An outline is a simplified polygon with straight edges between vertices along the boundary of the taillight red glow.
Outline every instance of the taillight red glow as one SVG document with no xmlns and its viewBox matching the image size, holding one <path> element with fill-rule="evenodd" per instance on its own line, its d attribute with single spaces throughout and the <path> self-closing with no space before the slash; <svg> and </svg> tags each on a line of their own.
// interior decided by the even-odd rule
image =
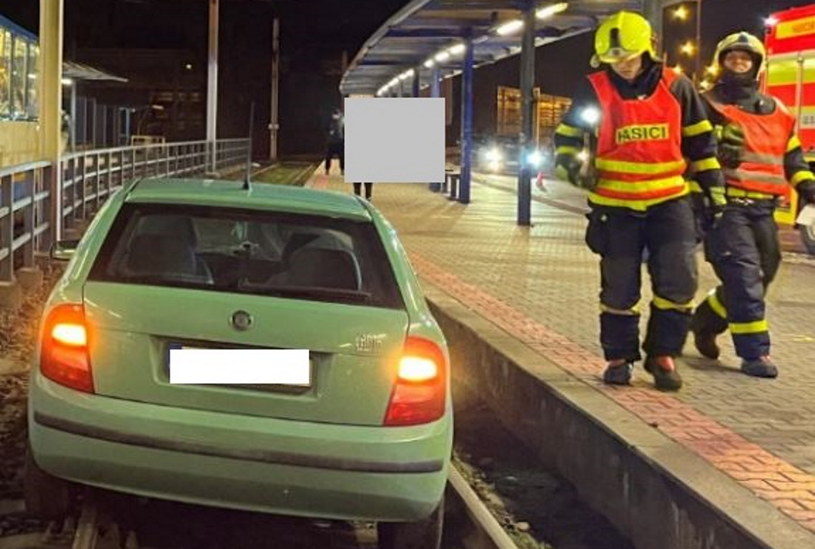
<svg viewBox="0 0 815 549">
<path fill-rule="evenodd" d="M 432 422 L 442 417 L 445 411 L 447 382 L 446 381 L 446 360 L 440 347 L 432 341 L 422 338 L 410 336 L 406 341 L 403 351 L 398 363 L 397 378 L 384 421 L 385 426 L 401 426 L 414 425 Z"/>
<path fill-rule="evenodd" d="M 398 374 L 398 380 L 408 382 L 423 382 L 431 380 L 437 377 L 439 372 L 438 366 L 432 359 L 416 356 L 404 356 L 400 359 Z"/>
<path fill-rule="evenodd" d="M 67 323 L 60 323 L 53 326 L 51 332 L 51 336 L 55 342 L 71 346 L 87 346 L 87 331 L 84 325 Z"/>
<path fill-rule="evenodd" d="M 43 334 L 40 369 L 44 376 L 59 384 L 84 392 L 94 392 L 93 381 L 88 349 L 88 329 L 83 306 L 78 304 L 62 304 L 50 311 L 46 319 Z"/>
</svg>

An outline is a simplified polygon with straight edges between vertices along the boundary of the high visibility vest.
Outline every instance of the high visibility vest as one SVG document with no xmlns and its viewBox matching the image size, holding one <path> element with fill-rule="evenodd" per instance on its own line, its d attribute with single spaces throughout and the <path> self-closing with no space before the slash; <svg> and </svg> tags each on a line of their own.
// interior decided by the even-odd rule
<svg viewBox="0 0 815 549">
<path fill-rule="evenodd" d="M 741 157 L 742 161 L 736 169 L 722 168 L 727 185 L 748 191 L 780 196 L 790 192 L 785 173 L 784 163 L 788 142 L 794 131 L 795 119 L 780 102 L 776 101 L 776 109 L 771 114 L 759 114 L 747 112 L 735 105 L 716 102 L 709 93 L 704 95 L 713 108 L 722 115 L 726 123 L 736 123 L 745 133 L 745 146 Z"/>
<path fill-rule="evenodd" d="M 670 91 L 670 86 L 676 77 L 675 72 L 664 68 L 662 76 L 652 96 L 639 99 L 623 99 L 604 70 L 588 76 L 597 96 L 603 113 L 598 130 L 595 163 L 598 183 L 589 196 L 590 202 L 601 205 L 624 207 L 643 211 L 653 205 L 685 195 L 690 191 L 682 175 L 687 167 L 681 150 L 682 132 L 682 114 L 680 102 Z"/>
</svg>

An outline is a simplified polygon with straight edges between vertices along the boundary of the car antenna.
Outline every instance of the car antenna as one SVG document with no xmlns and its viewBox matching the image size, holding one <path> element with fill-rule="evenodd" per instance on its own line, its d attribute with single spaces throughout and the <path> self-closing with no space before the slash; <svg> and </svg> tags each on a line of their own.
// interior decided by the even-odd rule
<svg viewBox="0 0 815 549">
<path fill-rule="evenodd" d="M 253 121 L 255 104 L 253 100 L 250 104 L 249 119 L 249 130 L 248 134 L 249 136 L 247 160 L 245 177 L 242 189 L 247 191 L 251 190 L 251 181 L 252 159 L 252 149 Z"/>
</svg>

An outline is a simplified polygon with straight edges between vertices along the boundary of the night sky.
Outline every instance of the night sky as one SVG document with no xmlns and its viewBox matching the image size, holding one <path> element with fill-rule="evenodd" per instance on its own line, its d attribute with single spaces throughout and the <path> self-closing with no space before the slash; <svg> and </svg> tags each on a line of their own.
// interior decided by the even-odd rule
<svg viewBox="0 0 815 549">
<path fill-rule="evenodd" d="M 248 102 L 254 99 L 259 105 L 258 120 L 268 120 L 269 72 L 271 20 L 276 14 L 281 20 L 281 53 L 285 62 L 281 83 L 281 124 L 289 117 L 284 128 L 310 117 L 311 122 L 300 127 L 302 143 L 297 152 L 319 148 L 321 136 L 309 135 L 321 132 L 321 120 L 341 99 L 337 90 L 339 74 L 319 81 L 307 75 L 319 73 L 328 64 L 337 65 L 344 50 L 350 61 L 365 40 L 391 15 L 405 4 L 406 0 L 221 0 L 221 74 L 226 86 L 236 95 L 234 110 L 245 113 Z M 198 60 L 194 69 L 205 73 L 208 6 L 207 0 L 65 0 L 65 57 L 69 59 L 84 48 L 178 48 L 194 51 Z M 763 18 L 770 12 L 813 2 L 784 0 L 704 0 L 702 29 L 703 65 L 708 63 L 716 42 L 731 31 L 746 30 L 761 35 Z M 575 67 L 574 51 L 584 52 L 592 39 L 588 35 L 574 40 L 586 41 L 582 48 L 552 47 L 551 55 L 546 55 L 546 70 L 538 71 L 541 87 L 557 93 L 574 85 L 570 82 L 550 80 L 548 75 L 562 75 L 560 68 L 569 69 Z M 2 0 L 1 13 L 35 32 L 38 28 L 39 0 Z M 305 86 L 321 87 L 320 93 L 298 94 L 294 91 Z M 226 120 L 222 127 L 241 127 L 241 122 Z M 577 62 L 588 68 L 588 57 Z M 289 135 L 296 142 L 297 135 Z"/>
</svg>

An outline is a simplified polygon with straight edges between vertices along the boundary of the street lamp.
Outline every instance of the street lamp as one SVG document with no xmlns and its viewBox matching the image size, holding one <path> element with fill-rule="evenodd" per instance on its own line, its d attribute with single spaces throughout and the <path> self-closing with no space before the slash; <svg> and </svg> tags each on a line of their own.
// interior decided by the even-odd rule
<svg viewBox="0 0 815 549">
<path fill-rule="evenodd" d="M 688 15 L 688 9 L 683 5 L 676 8 L 673 12 L 673 18 L 683 21 L 687 19 Z"/>
<path fill-rule="evenodd" d="M 701 54 L 702 50 L 701 31 L 701 22 L 702 0 L 686 0 L 669 5 L 665 8 L 670 10 L 671 18 L 679 24 L 686 22 L 689 18 L 691 14 L 689 5 L 695 2 L 694 18 L 695 27 L 694 40 L 687 40 L 680 48 L 680 52 L 690 57 L 695 57 L 692 78 L 695 84 L 700 80 L 702 69 Z"/>
</svg>

